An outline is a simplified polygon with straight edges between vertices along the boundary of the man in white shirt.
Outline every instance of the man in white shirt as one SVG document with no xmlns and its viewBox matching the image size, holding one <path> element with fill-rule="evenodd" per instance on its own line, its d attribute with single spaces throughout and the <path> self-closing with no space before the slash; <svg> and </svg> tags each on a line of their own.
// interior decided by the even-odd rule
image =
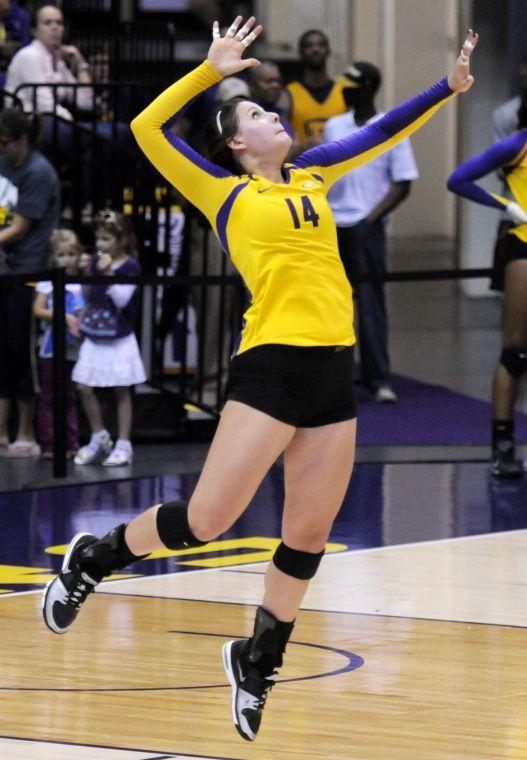
<svg viewBox="0 0 527 760">
<path fill-rule="evenodd" d="M 495 143 L 518 130 L 518 113 L 521 103 L 521 96 L 519 95 L 506 101 L 494 109 L 493 114 L 493 137 Z"/>
<path fill-rule="evenodd" d="M 386 245 L 385 224 L 388 214 L 408 196 L 412 180 L 419 175 L 409 140 L 405 140 L 375 160 L 350 172 L 333 186 L 328 197 L 337 225 L 339 251 L 349 280 L 353 284 L 358 314 L 358 334 L 361 360 L 362 382 L 380 404 L 398 400 L 390 384 L 390 366 L 388 348 L 388 328 L 383 281 L 353 283 L 358 274 L 384 275 L 386 268 Z M 322 142 L 329 142 L 343 138 L 382 117 L 383 113 L 377 111 L 374 99 L 381 82 L 380 72 L 372 63 L 355 62 L 343 74 L 344 98 L 350 110 L 346 113 L 329 119 L 326 123 Z"/>
<path fill-rule="evenodd" d="M 114 171 L 111 164 L 111 139 L 126 142 L 129 130 L 107 123 L 103 123 L 88 116 L 95 108 L 94 91 L 90 67 L 76 46 L 63 44 L 64 22 L 62 11 L 54 5 L 44 5 L 35 12 L 33 25 L 34 39 L 32 43 L 18 52 L 13 58 L 8 68 L 5 91 L 18 95 L 26 112 L 37 111 L 43 115 L 43 151 L 54 166 L 73 173 L 73 179 L 69 184 L 73 189 L 73 198 L 67 198 L 68 203 L 78 197 L 81 207 L 91 202 L 93 188 L 97 177 L 101 178 L 99 185 L 107 187 L 109 171 Z M 94 133 L 103 139 L 98 142 L 98 158 L 99 174 L 94 176 Z M 77 170 L 73 166 L 73 158 L 77 163 Z M 61 86 L 48 88 L 48 84 Z M 70 87 L 79 84 L 87 87 Z M 24 86 L 42 84 L 38 87 Z"/>
<path fill-rule="evenodd" d="M 6 91 L 17 94 L 22 101 L 25 112 L 54 113 L 66 120 L 72 121 L 72 115 L 64 103 L 77 105 L 82 110 L 91 110 L 93 106 L 93 92 L 91 88 L 78 88 L 76 92 L 74 88 L 63 87 L 57 88 L 56 97 L 52 88 L 38 87 L 34 93 L 34 88 L 23 86 L 29 84 L 91 84 L 89 65 L 75 46 L 62 44 L 64 29 L 63 15 L 59 9 L 51 4 L 42 7 L 36 12 L 34 32 L 35 38 L 31 44 L 21 49 L 13 58 L 8 68 L 5 86 Z"/>
</svg>

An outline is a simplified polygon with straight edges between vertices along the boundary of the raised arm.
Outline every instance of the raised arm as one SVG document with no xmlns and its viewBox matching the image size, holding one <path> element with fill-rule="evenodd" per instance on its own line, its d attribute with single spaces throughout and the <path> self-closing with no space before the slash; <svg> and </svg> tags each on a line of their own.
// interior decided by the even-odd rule
<svg viewBox="0 0 527 760">
<path fill-rule="evenodd" d="M 424 92 L 410 99 L 393 109 L 380 119 L 357 132 L 341 140 L 315 147 L 301 154 L 294 162 L 296 166 L 308 169 L 322 176 L 329 188 L 334 182 L 351 170 L 370 161 L 382 153 L 390 149 L 417 130 L 432 117 L 440 107 L 457 93 L 467 91 L 475 81 L 469 71 L 469 63 L 470 55 L 477 43 L 478 36 L 470 30 L 461 52 L 449 76 L 444 78 Z"/>
<path fill-rule="evenodd" d="M 171 125 L 188 102 L 212 85 L 221 80 L 221 76 L 207 60 L 171 86 L 160 95 L 141 113 L 131 122 L 131 129 L 142 151 L 161 174 L 191 202 L 210 218 L 221 204 L 223 199 L 235 183 L 233 175 L 206 160 L 189 146 L 170 129 Z"/>
<path fill-rule="evenodd" d="M 450 177 L 447 184 L 449 190 L 473 201 L 490 207 L 509 211 L 517 223 L 525 223 L 527 218 L 515 217 L 515 210 L 516 204 L 494 193 L 489 193 L 476 184 L 476 180 L 500 168 L 507 170 L 516 165 L 527 154 L 527 130 L 522 130 L 499 141 L 482 153 L 470 158 L 459 166 Z M 527 217 L 524 211 L 522 217 Z"/>
<path fill-rule="evenodd" d="M 131 128 L 140 147 L 158 171 L 192 203 L 199 208 L 210 220 L 214 219 L 218 210 L 229 193 L 238 182 L 238 178 L 222 168 L 206 160 L 172 132 L 169 127 L 184 107 L 195 97 L 226 76 L 258 63 L 255 59 L 241 59 L 242 54 L 259 33 L 260 27 L 248 33 L 254 23 L 253 17 L 238 31 L 242 18 L 238 17 L 228 30 L 224 38 L 220 38 L 217 21 L 213 27 L 213 41 L 206 61 L 166 90 L 132 121 Z"/>
</svg>

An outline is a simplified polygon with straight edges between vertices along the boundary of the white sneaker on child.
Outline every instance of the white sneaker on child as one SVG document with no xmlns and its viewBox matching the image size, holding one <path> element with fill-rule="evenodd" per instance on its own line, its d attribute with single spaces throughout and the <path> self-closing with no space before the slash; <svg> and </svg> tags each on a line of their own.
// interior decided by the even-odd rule
<svg viewBox="0 0 527 760">
<path fill-rule="evenodd" d="M 112 450 L 113 442 L 108 431 L 104 430 L 97 433 L 92 434 L 90 441 L 86 446 L 81 447 L 74 458 L 75 465 L 84 465 L 93 463 L 102 456 L 106 455 Z"/>
<path fill-rule="evenodd" d="M 116 443 L 113 449 L 107 458 L 102 462 L 103 466 L 110 467 L 127 465 L 131 463 L 133 458 L 133 452 L 131 444 L 129 440 L 119 439 Z"/>
<path fill-rule="evenodd" d="M 387 403 L 394 403 L 398 401 L 397 396 L 390 386 L 380 386 L 375 393 L 375 401 L 382 404 Z"/>
</svg>

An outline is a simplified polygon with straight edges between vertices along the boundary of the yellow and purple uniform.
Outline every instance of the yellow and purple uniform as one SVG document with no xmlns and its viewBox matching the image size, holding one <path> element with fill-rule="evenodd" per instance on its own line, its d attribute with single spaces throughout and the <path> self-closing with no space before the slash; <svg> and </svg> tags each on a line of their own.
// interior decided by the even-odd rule
<svg viewBox="0 0 527 760">
<path fill-rule="evenodd" d="M 343 140 L 315 147 L 301 154 L 294 163 L 283 166 L 284 183 L 274 183 L 258 175 L 235 175 L 204 159 L 168 128 L 174 118 L 190 100 L 220 80 L 221 76 L 210 63 L 205 62 L 165 91 L 132 122 L 132 130 L 141 148 L 156 168 L 204 214 L 244 280 L 253 300 L 245 315 L 245 322 L 238 353 L 263 344 L 279 344 L 303 347 L 340 345 L 349 346 L 354 344 L 352 292 L 338 253 L 335 223 L 326 196 L 333 183 L 346 173 L 389 149 L 414 132 L 453 94 L 444 79 L 423 93 L 399 106 L 377 121 Z"/>
<path fill-rule="evenodd" d="M 453 173 L 448 181 L 448 188 L 457 194 L 484 205 L 502 210 L 506 209 L 508 202 L 506 198 L 496 194 L 487 192 L 473 181 L 501 168 L 504 170 L 507 183 L 514 199 L 523 209 L 527 209 L 527 130 L 523 129 L 501 140 L 482 153 L 472 157 L 460 165 Z M 510 229 L 510 234 L 514 235 L 523 242 L 527 242 L 527 224 L 520 224 Z"/>
<path fill-rule="evenodd" d="M 314 97 L 313 93 L 301 81 L 295 81 L 286 86 L 291 98 L 291 123 L 298 140 L 302 142 L 310 138 L 321 140 L 325 123 L 328 119 L 346 112 L 348 110 L 343 97 L 343 85 L 337 81 L 333 81 L 332 86 L 325 98 L 321 101 Z"/>
</svg>

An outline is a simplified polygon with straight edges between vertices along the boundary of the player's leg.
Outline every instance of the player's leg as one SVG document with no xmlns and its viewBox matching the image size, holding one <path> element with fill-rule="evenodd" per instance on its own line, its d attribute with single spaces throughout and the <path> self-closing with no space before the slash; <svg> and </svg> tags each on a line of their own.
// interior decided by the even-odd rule
<svg viewBox="0 0 527 760">
<path fill-rule="evenodd" d="M 527 300 L 525 296 L 527 289 L 527 259 L 511 261 L 505 269 L 505 292 L 503 318 L 502 352 L 494 374 L 493 385 L 493 450 L 491 472 L 498 477 L 513 477 L 521 475 L 523 470 L 520 464 L 515 461 L 514 438 L 514 410 L 522 377 L 527 371 Z"/>
<path fill-rule="evenodd" d="M 200 478 L 189 504 L 185 502 L 170 502 L 153 506 L 126 525 L 119 525 L 100 540 L 89 534 L 80 534 L 73 539 L 67 552 L 61 572 L 48 586 L 44 598 L 44 617 L 47 625 L 56 633 L 63 633 L 70 627 L 87 596 L 101 579 L 160 548 L 176 549 L 202 545 L 227 530 L 245 509 L 268 470 L 293 437 L 295 428 L 242 403 L 230 400 L 225 407 Z"/>
<path fill-rule="evenodd" d="M 249 639 L 230 642 L 223 647 L 224 664 L 233 690 L 232 709 L 234 722 L 239 733 L 247 740 L 254 740 L 259 728 L 266 697 L 282 664 L 283 656 L 302 600 L 322 558 L 331 527 L 343 500 L 351 475 L 355 451 L 356 420 L 348 420 L 321 427 L 298 429 L 285 452 L 285 502 L 282 530 L 282 540 L 266 573 L 264 600 L 257 611 L 253 634 Z"/>
</svg>

